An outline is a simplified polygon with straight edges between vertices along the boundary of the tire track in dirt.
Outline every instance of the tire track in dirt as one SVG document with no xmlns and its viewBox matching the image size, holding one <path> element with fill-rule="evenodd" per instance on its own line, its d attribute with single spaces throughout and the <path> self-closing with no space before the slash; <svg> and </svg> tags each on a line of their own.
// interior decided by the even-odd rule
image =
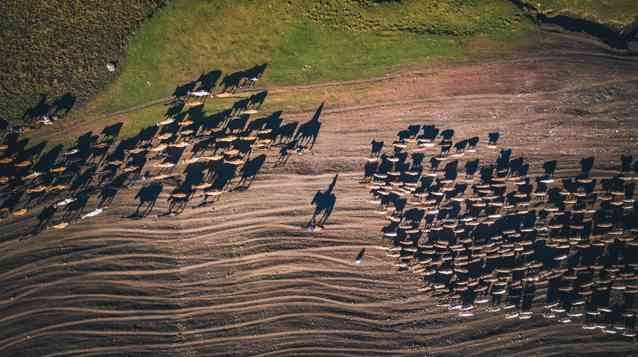
<svg viewBox="0 0 638 357">
<path fill-rule="evenodd" d="M 439 88 L 446 96 L 391 101 L 383 104 L 325 111 L 319 140 L 311 153 L 292 157 L 286 167 L 265 169 L 248 192 L 229 192 L 213 208 L 189 208 L 177 217 L 152 217 L 167 210 L 166 195 L 162 195 L 152 215 L 142 220 L 125 219 L 134 211 L 136 186 L 124 191 L 103 215 L 60 231 L 49 231 L 21 240 L 5 238 L 0 242 L 0 283 L 0 355 L 87 356 L 151 354 L 155 356 L 196 355 L 322 356 L 525 355 L 546 355 L 606 352 L 610 355 L 636 353 L 636 344 L 624 340 L 598 336 L 582 330 L 577 324 L 557 326 L 543 320 L 512 321 L 484 312 L 464 321 L 417 290 L 422 285 L 410 272 L 397 272 L 380 234 L 383 218 L 368 201 L 366 187 L 357 182 L 373 137 L 390 142 L 397 132 L 412 122 L 425 122 L 455 129 L 457 138 L 476 136 L 484 139 L 491 130 L 503 133 L 502 147 L 512 147 L 514 156 L 523 155 L 532 164 L 531 171 L 539 171 L 544 160 L 559 160 L 558 176 L 578 170 L 580 157 L 596 156 L 596 173 L 603 175 L 618 166 L 618 155 L 638 150 L 638 126 L 634 125 L 638 107 L 634 89 L 638 76 L 638 65 L 596 52 L 579 79 L 597 78 L 578 85 L 576 79 L 556 88 L 525 93 L 497 94 L 508 90 L 493 86 L 503 74 L 488 69 L 479 82 L 469 84 L 476 93 L 456 95 L 457 88 Z M 337 206 L 324 230 L 313 233 L 304 229 L 313 211 L 310 202 L 315 192 L 326 188 L 335 173 L 340 173 L 336 188 Z M 537 57 L 525 59 L 532 74 L 558 75 L 585 60 L 581 54 L 563 51 L 559 61 Z M 8 237 L 33 223 L 30 217 L 9 220 L 0 229 L 0 236 Z M 619 67 L 628 73 L 625 80 L 604 69 Z M 417 82 L 399 89 L 394 98 L 427 82 Z M 480 154 L 487 160 L 498 152 L 480 146 Z M 358 252 L 367 248 L 362 265 L 353 263 Z M 518 71 L 511 76 L 523 82 L 528 76 Z M 576 107 L 588 110 L 580 115 L 565 110 Z M 444 85 L 458 83 L 455 78 L 447 78 Z M 293 119 L 308 116 L 304 113 L 286 116 Z M 606 95 L 611 87 L 616 94 Z"/>
</svg>

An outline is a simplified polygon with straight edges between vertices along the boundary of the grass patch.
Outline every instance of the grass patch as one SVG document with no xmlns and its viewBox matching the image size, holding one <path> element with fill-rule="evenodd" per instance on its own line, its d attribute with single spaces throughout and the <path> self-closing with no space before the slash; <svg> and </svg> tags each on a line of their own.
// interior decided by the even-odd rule
<svg viewBox="0 0 638 357">
<path fill-rule="evenodd" d="M 40 93 L 46 95 L 50 101 L 69 93 L 81 101 L 89 99 L 116 77 L 116 73 L 109 72 L 106 67 L 107 63 L 120 61 L 125 51 L 129 36 L 139 24 L 164 2 L 164 0 L 97 1 L 40 0 L 26 1 L 8 0 L 0 2 L 0 76 L 0 116 L 13 120 L 21 118 L 24 112 L 38 102 Z"/>
<path fill-rule="evenodd" d="M 381 4 L 364 0 L 286 0 L 265 0 L 261 1 L 235 0 L 201 1 L 175 0 L 145 25 L 129 46 L 126 68 L 120 77 L 88 107 L 88 112 L 107 112 L 119 110 L 171 94 L 177 85 L 187 82 L 212 69 L 219 69 L 226 73 L 248 68 L 260 63 L 269 63 L 264 84 L 294 84 L 360 78 L 381 74 L 403 64 L 424 63 L 435 57 L 456 58 L 464 55 L 465 44 L 476 36 L 516 33 L 523 33 L 530 28 L 520 11 L 508 1 L 501 0 L 463 1 L 406 0 Z"/>
<path fill-rule="evenodd" d="M 556 13 L 565 12 L 582 18 L 589 19 L 609 25 L 618 29 L 620 29 L 634 22 L 638 21 L 638 1 L 634 0 L 533 0 L 535 1 L 524 1 L 529 3 L 545 13 L 552 12 Z"/>
<path fill-rule="evenodd" d="M 81 120 L 76 125 L 98 128 L 102 123 L 86 123 L 99 114 L 128 108 L 172 94 L 176 86 L 188 82 L 213 69 L 228 73 L 248 68 L 260 63 L 270 63 L 261 85 L 283 85 L 366 78 L 394 71 L 405 65 L 423 64 L 442 59 L 456 59 L 485 54 L 505 54 L 524 41 L 533 26 L 519 9 L 507 0 L 406 0 L 381 4 L 366 0 L 286 0 L 222 0 L 208 1 L 172 0 L 139 29 L 128 45 L 125 66 L 119 77 L 83 108 L 71 114 L 71 119 Z M 318 99 L 329 100 L 334 94 L 308 94 L 288 99 L 268 98 L 265 110 L 299 111 L 316 106 Z M 163 111 L 154 107 L 125 115 L 125 132 L 135 133 L 141 128 L 157 121 Z M 71 129 L 74 122 L 60 125 Z"/>
<path fill-rule="evenodd" d="M 41 92 L 52 99 L 68 93 L 78 97 L 78 103 L 86 106 L 68 119 L 91 117 L 97 113 L 112 112 L 170 95 L 176 86 L 187 82 L 214 68 L 227 73 L 248 68 L 260 63 L 270 63 L 264 84 L 295 84 L 369 77 L 385 73 L 405 64 L 426 63 L 437 58 L 459 58 L 474 54 L 471 50 L 480 47 L 482 53 L 505 53 L 522 39 L 531 26 L 518 8 L 508 0 L 409 0 L 395 1 L 359 0 L 170 0 L 167 5 L 157 10 L 166 0 L 96 1 L 8 1 L 0 2 L 0 44 L 3 55 L 0 59 L 0 68 L 9 68 L 0 74 L 0 115 L 14 120 L 37 102 Z M 638 13 L 638 3 L 634 0 L 537 0 L 542 9 L 566 10 L 620 25 L 632 22 Z M 118 63 L 118 73 L 107 72 L 106 65 L 111 62 Z M 152 11 L 153 16 L 131 37 L 134 30 Z"/>
<path fill-rule="evenodd" d="M 330 80 L 348 80 L 365 77 L 377 76 L 400 65 L 408 63 L 427 63 L 429 59 L 436 57 L 452 58 L 461 56 L 464 40 L 450 36 L 389 33 L 385 35 L 371 32 L 349 32 L 341 30 L 331 30 L 309 22 L 304 22 L 295 26 L 285 39 L 282 45 L 273 52 L 272 63 L 273 71 L 268 80 L 275 84 L 290 84 L 309 83 Z"/>
<path fill-rule="evenodd" d="M 174 0 L 145 25 L 129 45 L 126 68 L 119 78 L 89 107 L 90 111 L 111 112 L 131 107 L 150 100 L 170 95 L 177 85 L 193 80 L 201 74 L 214 69 L 219 69 L 226 73 L 251 67 L 258 63 L 268 62 L 272 51 L 282 34 L 282 28 L 287 28 L 291 17 L 281 16 L 281 5 L 271 6 L 280 2 L 264 1 L 262 6 L 251 1 L 239 0 L 198 1 Z"/>
</svg>

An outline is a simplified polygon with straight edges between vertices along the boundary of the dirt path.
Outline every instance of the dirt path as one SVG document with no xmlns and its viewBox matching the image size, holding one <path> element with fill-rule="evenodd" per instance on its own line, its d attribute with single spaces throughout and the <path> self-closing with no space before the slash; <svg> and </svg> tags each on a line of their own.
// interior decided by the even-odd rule
<svg viewBox="0 0 638 357">
<path fill-rule="evenodd" d="M 582 157 L 595 156 L 597 174 L 617 167 L 620 153 L 638 153 L 638 63 L 583 46 L 549 43 L 543 52 L 516 59 L 451 67 L 364 85 L 369 105 L 351 105 L 345 94 L 342 107 L 325 109 L 319 138 L 313 152 L 291 158 L 287 166 L 274 168 L 270 163 L 247 192 L 230 192 L 213 208 L 189 208 L 177 217 L 150 217 L 140 220 L 125 219 L 135 210 L 137 186 L 121 193 L 114 205 L 102 215 L 59 232 L 49 231 L 27 239 L 0 239 L 0 282 L 0 355 L 82 356 L 123 355 L 325 356 L 468 355 L 588 355 L 603 352 L 610 356 L 638 353 L 635 343 L 585 332 L 576 324 L 558 326 L 537 318 L 529 321 L 506 320 L 500 315 L 482 314 L 463 322 L 416 289 L 422 285 L 410 273 L 397 271 L 380 234 L 383 218 L 368 201 L 367 188 L 358 182 L 371 139 L 391 140 L 410 123 L 428 123 L 455 129 L 457 138 L 478 136 L 484 139 L 491 130 L 503 133 L 502 145 L 527 158 L 534 173 L 545 160 L 557 159 L 560 174 L 573 173 Z M 336 208 L 323 232 L 311 233 L 304 228 L 312 212 L 311 202 L 314 192 L 324 189 L 338 172 Z M 33 217 L 8 220 L 0 229 L 1 237 L 30 227 Z M 306 121 L 311 113 L 286 114 L 286 121 Z M 162 195 L 153 213 L 167 212 L 166 194 Z M 481 145 L 479 154 L 488 160 L 496 153 Z M 357 253 L 366 247 L 364 264 L 353 264 Z M 356 83 L 343 92 L 358 92 Z"/>
</svg>

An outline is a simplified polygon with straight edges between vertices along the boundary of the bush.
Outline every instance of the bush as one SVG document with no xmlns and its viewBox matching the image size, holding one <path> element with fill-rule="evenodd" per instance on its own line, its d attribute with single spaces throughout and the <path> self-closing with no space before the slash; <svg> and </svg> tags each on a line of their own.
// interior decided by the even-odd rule
<svg viewBox="0 0 638 357">
<path fill-rule="evenodd" d="M 76 97 L 75 103 L 80 103 L 93 96 L 116 76 L 129 37 L 138 25 L 167 0 L 85 0 L 79 1 L 57 0 L 9 0 L 0 2 L 0 69 L 0 116 L 12 121 L 22 118 L 26 110 L 35 106 L 45 96 L 48 103 L 66 95 Z M 112 73 L 106 68 L 109 63 L 116 64 L 116 70 Z"/>
</svg>

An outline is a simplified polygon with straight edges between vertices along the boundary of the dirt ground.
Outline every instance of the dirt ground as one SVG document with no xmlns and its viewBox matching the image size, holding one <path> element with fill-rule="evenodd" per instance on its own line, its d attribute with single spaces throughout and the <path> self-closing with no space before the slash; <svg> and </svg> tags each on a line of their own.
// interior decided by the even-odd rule
<svg viewBox="0 0 638 357">
<path fill-rule="evenodd" d="M 501 147 L 513 149 L 513 155 L 526 157 L 534 174 L 540 172 L 544 161 L 558 159 L 558 175 L 576 173 L 581 157 L 596 156 L 595 171 L 602 174 L 618 169 L 620 154 L 638 154 L 638 59 L 621 57 L 587 41 L 568 40 L 548 33 L 543 45 L 509 59 L 451 65 L 433 70 L 421 69 L 369 86 L 366 105 L 326 108 L 321 118 L 322 126 L 313 151 L 292 156 L 285 167 L 273 167 L 273 155 L 248 191 L 227 193 L 212 207 L 186 209 L 180 216 L 159 217 L 167 208 L 165 192 L 150 216 L 139 220 L 125 218 L 135 210 L 137 185 L 122 192 L 104 214 L 57 231 L 49 230 L 34 236 L 20 236 L 36 219 L 31 216 L 7 219 L 0 228 L 0 317 L 0 355 L 5 356 L 176 356 L 423 356 L 512 355 L 525 356 L 558 355 L 638 355 L 638 343 L 582 330 L 579 324 L 558 325 L 539 318 L 527 321 L 505 320 L 502 315 L 482 313 L 464 321 L 418 289 L 423 284 L 409 272 L 398 272 L 380 231 L 385 219 L 369 201 L 367 187 L 359 183 L 372 138 L 391 142 L 398 132 L 414 122 L 455 129 L 456 138 L 479 136 L 483 141 L 492 130 L 502 132 Z M 311 199 L 316 191 L 325 189 L 338 172 L 336 208 L 323 231 L 311 233 L 304 228 L 312 213 Z M 307 121 L 312 113 L 285 114 L 285 120 Z M 494 158 L 495 152 L 480 144 L 479 152 L 486 160 Z M 354 264 L 360 249 L 366 248 L 363 264 Z M 295 91 L 318 90 L 314 87 L 298 87 Z"/>
</svg>

